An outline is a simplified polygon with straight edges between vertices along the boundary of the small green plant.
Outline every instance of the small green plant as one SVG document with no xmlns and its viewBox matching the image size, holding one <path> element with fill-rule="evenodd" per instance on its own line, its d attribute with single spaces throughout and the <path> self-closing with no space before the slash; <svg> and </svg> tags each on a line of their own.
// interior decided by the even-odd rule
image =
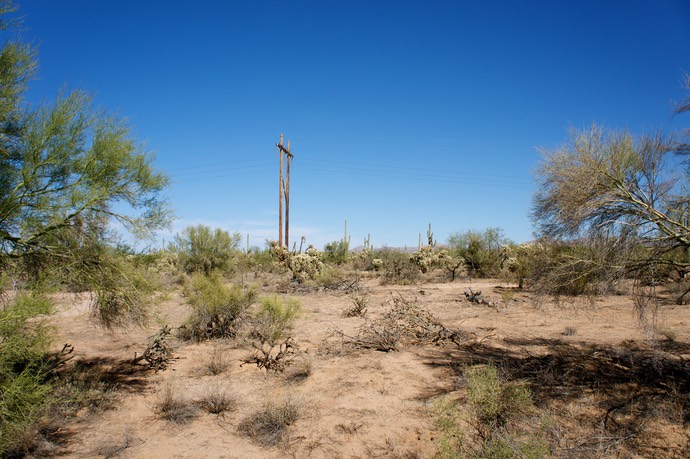
<svg viewBox="0 0 690 459">
<path fill-rule="evenodd" d="M 490 439 L 496 430 L 506 425 L 512 416 L 523 412 L 532 405 L 530 390 L 524 385 L 507 384 L 499 377 L 497 369 L 492 365 L 465 369 L 464 373 L 467 383 L 469 400 L 479 424 L 477 426 L 480 436 L 484 439 Z"/>
<path fill-rule="evenodd" d="M 464 374 L 467 390 L 467 399 L 470 410 L 462 410 L 458 403 L 447 396 L 437 399 L 432 406 L 435 423 L 441 434 L 437 441 L 438 457 L 445 459 L 457 458 L 498 459 L 526 458 L 535 459 L 547 457 L 550 452 L 544 433 L 548 423 L 539 417 L 538 427 L 525 428 L 523 424 L 532 425 L 528 422 L 520 422 L 533 408 L 530 392 L 524 385 L 510 383 L 502 379 L 493 365 L 489 365 L 466 368 Z M 473 426 L 476 434 L 472 435 L 463 429 L 464 423 Z"/>
<path fill-rule="evenodd" d="M 179 334 L 181 338 L 199 341 L 207 339 L 224 338 L 231 338 L 236 336 L 240 324 L 248 307 L 255 301 L 256 295 L 253 289 L 245 290 L 238 286 L 230 287 L 223 285 L 219 275 L 206 276 L 198 274 L 193 276 L 185 289 L 185 294 L 193 309 L 192 315 L 180 329 Z"/>
<path fill-rule="evenodd" d="M 249 358 L 244 360 L 244 363 L 255 363 L 260 368 L 276 372 L 282 372 L 292 359 L 293 353 L 293 344 L 291 333 L 296 319 L 301 311 L 300 303 L 295 300 L 282 301 L 277 296 L 262 298 L 259 311 L 252 320 L 250 336 L 254 341 L 252 344 L 255 349 L 254 354 Z"/>
<path fill-rule="evenodd" d="M 51 312 L 51 303 L 46 297 L 30 292 L 20 294 L 10 303 L 0 308 L 0 456 L 25 453 L 30 447 L 37 432 L 37 423 L 44 414 L 48 403 L 51 386 L 47 379 L 48 372 L 51 368 L 46 359 L 50 339 L 46 328 L 34 317 Z"/>
<path fill-rule="evenodd" d="M 437 454 L 438 459 L 455 459 L 461 457 L 465 457 L 465 451 L 462 440 L 464 435 L 461 429 L 462 414 L 459 409 L 457 401 L 448 396 L 443 396 L 434 400 L 431 407 L 431 410 L 434 416 L 434 423 L 441 434 L 436 438 Z"/>
<path fill-rule="evenodd" d="M 296 403 L 288 399 L 282 402 L 268 402 L 258 410 L 247 417 L 240 422 L 238 429 L 242 434 L 246 435 L 259 444 L 265 446 L 275 446 L 282 442 L 285 438 L 287 433 L 288 427 L 298 419 L 299 415 L 299 409 Z"/>
</svg>

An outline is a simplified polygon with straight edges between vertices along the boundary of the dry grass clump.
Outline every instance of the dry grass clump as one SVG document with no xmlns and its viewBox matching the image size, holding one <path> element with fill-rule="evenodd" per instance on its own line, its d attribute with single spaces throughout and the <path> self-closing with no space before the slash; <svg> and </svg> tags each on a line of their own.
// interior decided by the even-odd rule
<svg viewBox="0 0 690 459">
<path fill-rule="evenodd" d="M 202 370 L 203 373 L 208 375 L 215 376 L 219 375 L 223 373 L 229 368 L 230 364 L 227 356 L 223 350 L 216 346 L 213 349 L 212 353 L 208 356 L 207 360 L 203 363 Z"/>
<path fill-rule="evenodd" d="M 94 454 L 109 459 L 122 455 L 128 448 L 142 444 L 144 442 L 139 438 L 130 430 L 126 430 L 120 437 L 107 439 L 94 450 Z"/>
<path fill-rule="evenodd" d="M 289 426 L 293 424 L 298 418 L 299 414 L 299 406 L 289 399 L 279 403 L 271 401 L 267 403 L 258 410 L 248 416 L 241 421 L 238 427 L 239 432 L 249 437 L 257 443 L 264 446 L 274 446 L 279 444 L 285 440 Z"/>
<path fill-rule="evenodd" d="M 196 416 L 197 411 L 194 403 L 182 395 L 171 382 L 165 384 L 159 393 L 154 404 L 154 410 L 161 419 L 178 424 L 188 422 Z"/>
<path fill-rule="evenodd" d="M 201 396 L 197 401 L 198 406 L 204 411 L 211 414 L 221 414 L 230 411 L 234 411 L 237 406 L 237 401 L 235 397 L 229 393 L 229 388 L 226 386 L 212 385 L 207 387 Z"/>
</svg>

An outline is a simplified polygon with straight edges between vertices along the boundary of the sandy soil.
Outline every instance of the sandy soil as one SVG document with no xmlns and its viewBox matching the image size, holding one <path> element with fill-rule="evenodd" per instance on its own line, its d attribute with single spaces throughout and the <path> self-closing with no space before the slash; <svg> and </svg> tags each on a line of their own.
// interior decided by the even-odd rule
<svg viewBox="0 0 690 459">
<path fill-rule="evenodd" d="M 59 313 L 50 319 L 58 334 L 56 345 L 73 344 L 76 363 L 95 366 L 120 378 L 115 408 L 101 412 L 82 411 L 61 426 L 57 453 L 64 458 L 111 457 L 138 458 L 429 458 L 435 456 L 437 435 L 430 409 L 431 400 L 444 393 L 462 398 L 461 366 L 489 361 L 530 382 L 537 406 L 556 420 L 549 434 L 557 457 L 683 457 L 690 454 L 689 398 L 687 385 L 675 388 L 685 399 L 668 416 L 645 415 L 643 432 L 630 439 L 606 423 L 624 424 L 626 417 L 643 416 L 626 404 L 617 412 L 616 399 L 664 390 L 656 382 L 622 377 L 641 368 L 642 356 L 653 352 L 634 316 L 632 299 L 628 295 L 564 301 L 533 297 L 495 280 L 472 281 L 472 288 L 480 289 L 493 306 L 470 304 L 463 296 L 467 281 L 406 286 L 382 286 L 374 278 L 361 283 L 360 295 L 366 295 L 369 303 L 368 322 L 380 317 L 392 295 L 400 294 L 427 308 L 445 327 L 465 330 L 473 346 L 402 345 L 397 352 L 351 349 L 335 331 L 354 336 L 365 321 L 359 317 L 345 318 L 342 312 L 352 304 L 346 291 L 292 293 L 287 296 L 300 300 L 304 313 L 295 327 L 294 338 L 300 353 L 297 364 L 311 371 L 307 378 L 299 378 L 291 371 L 275 375 L 241 361 L 252 353 L 249 344 L 233 341 L 194 343 L 174 341 L 176 359 L 164 372 L 133 370 L 128 362 L 146 347 L 147 339 L 164 324 L 179 326 L 190 309 L 176 293 L 156 306 L 156 318 L 148 328 L 107 333 L 90 322 L 86 298 L 63 296 Z M 299 406 L 298 419 L 289 427 L 287 436 L 276 446 L 262 446 L 238 431 L 238 424 L 266 402 L 287 400 Z M 176 387 L 185 398 L 196 399 L 209 391 L 226 390 L 236 401 L 235 409 L 217 416 L 200 411 L 188 422 L 178 423 L 163 420 L 155 412 L 156 403 L 165 387 Z M 660 309 L 659 324 L 677 333 L 673 346 L 663 350 L 659 373 L 664 380 L 664 361 L 685 362 L 690 355 L 690 307 L 667 304 Z M 204 371 L 214 350 L 221 351 L 230 364 L 226 371 L 214 377 Z M 587 374 L 587 365 L 597 365 Z M 533 378 L 532 369 L 541 377 Z"/>
</svg>

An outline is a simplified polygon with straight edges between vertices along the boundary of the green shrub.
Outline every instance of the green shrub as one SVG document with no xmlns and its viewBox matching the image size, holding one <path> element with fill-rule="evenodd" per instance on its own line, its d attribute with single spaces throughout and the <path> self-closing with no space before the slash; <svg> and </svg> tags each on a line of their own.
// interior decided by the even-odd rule
<svg viewBox="0 0 690 459">
<path fill-rule="evenodd" d="M 269 344 L 275 344 L 287 338 L 292 330 L 294 322 L 301 312 L 301 306 L 299 302 L 295 300 L 290 300 L 282 301 L 276 296 L 262 298 L 260 308 L 255 317 L 253 323 L 252 335 Z"/>
<path fill-rule="evenodd" d="M 242 239 L 241 235 L 236 232 L 231 235 L 226 231 L 218 228 L 214 230 L 204 225 L 198 225 L 188 227 L 176 235 L 171 249 L 178 254 L 178 258 L 181 268 L 188 273 L 202 272 L 208 275 L 215 271 L 229 272 L 233 266 L 234 259 Z"/>
<path fill-rule="evenodd" d="M 438 457 L 443 459 L 460 458 L 493 459 L 508 459 L 512 458 L 537 459 L 550 456 L 550 449 L 545 434 L 547 424 L 543 418 L 532 417 L 539 420 L 538 425 L 528 419 L 528 414 L 534 409 L 529 389 L 521 384 L 510 383 L 502 379 L 493 365 L 466 368 L 464 372 L 467 389 L 468 410 L 462 410 L 457 402 L 446 396 L 435 400 L 432 406 L 435 423 L 440 432 L 437 442 Z M 463 428 L 468 425 L 475 429 L 475 436 Z"/>
<path fill-rule="evenodd" d="M 467 383 L 469 400 L 475 415 L 480 423 L 480 435 L 486 439 L 491 438 L 496 429 L 502 427 L 515 415 L 523 412 L 532 405 L 531 395 L 529 389 L 523 385 L 507 384 L 499 376 L 496 368 L 491 365 L 486 366 L 470 368 L 464 372 Z"/>
<path fill-rule="evenodd" d="M 244 360 L 244 363 L 254 363 L 260 368 L 275 372 L 282 372 L 292 361 L 294 356 L 293 349 L 293 342 L 291 334 L 295 319 L 299 316 L 301 309 L 299 302 L 292 300 L 282 301 L 277 297 L 262 298 L 260 309 L 252 320 L 252 326 L 249 336 L 254 340 L 252 344 L 255 350 L 252 356 Z"/>
<path fill-rule="evenodd" d="M 350 254 L 349 245 L 349 240 L 345 240 L 341 239 L 340 241 L 334 241 L 325 245 L 323 253 L 323 257 L 325 262 L 331 263 L 339 265 L 343 264 L 349 261 Z"/>
<path fill-rule="evenodd" d="M 44 297 L 31 293 L 19 294 L 11 303 L 0 309 L 0 456 L 27 452 L 32 442 L 32 434 L 36 429 L 36 425 L 45 412 L 51 387 L 47 379 L 48 367 L 46 363 L 46 355 L 49 343 L 49 335 L 42 323 L 29 320 L 39 315 L 49 313 L 51 309 L 50 301 Z"/>
<path fill-rule="evenodd" d="M 448 240 L 448 247 L 451 255 L 465 260 L 465 267 L 471 275 L 480 276 L 492 276 L 497 275 L 500 271 L 503 258 L 502 248 L 511 242 L 504 236 L 502 228 L 489 228 L 482 231 L 469 231 L 451 234 Z"/>
<path fill-rule="evenodd" d="M 219 338 L 230 338 L 236 336 L 241 321 L 247 309 L 256 300 L 256 293 L 254 289 L 244 290 L 238 286 L 230 287 L 223 285 L 220 275 L 205 276 L 198 274 L 193 276 L 185 288 L 184 292 L 193 310 L 191 315 L 181 328 L 179 333 L 180 337 L 186 339 L 199 340 Z"/>
</svg>

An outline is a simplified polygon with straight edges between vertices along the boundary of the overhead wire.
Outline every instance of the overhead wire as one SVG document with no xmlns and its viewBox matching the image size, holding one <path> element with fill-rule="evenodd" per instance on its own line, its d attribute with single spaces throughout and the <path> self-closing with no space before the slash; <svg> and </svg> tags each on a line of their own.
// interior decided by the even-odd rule
<svg viewBox="0 0 690 459">
<path fill-rule="evenodd" d="M 432 181 L 436 182 L 483 186 L 518 188 L 530 188 L 533 183 L 531 179 L 517 176 L 476 172 L 467 172 L 456 170 L 444 170 L 393 165 L 388 165 L 307 158 L 296 158 L 298 164 L 302 163 L 301 167 L 296 168 L 294 172 L 307 171 L 336 174 L 346 174 L 359 176 L 409 180 Z M 266 158 L 254 158 L 184 166 L 168 169 L 174 183 L 181 183 L 202 180 L 209 180 L 255 174 L 272 172 L 275 167 L 274 160 Z"/>
</svg>

